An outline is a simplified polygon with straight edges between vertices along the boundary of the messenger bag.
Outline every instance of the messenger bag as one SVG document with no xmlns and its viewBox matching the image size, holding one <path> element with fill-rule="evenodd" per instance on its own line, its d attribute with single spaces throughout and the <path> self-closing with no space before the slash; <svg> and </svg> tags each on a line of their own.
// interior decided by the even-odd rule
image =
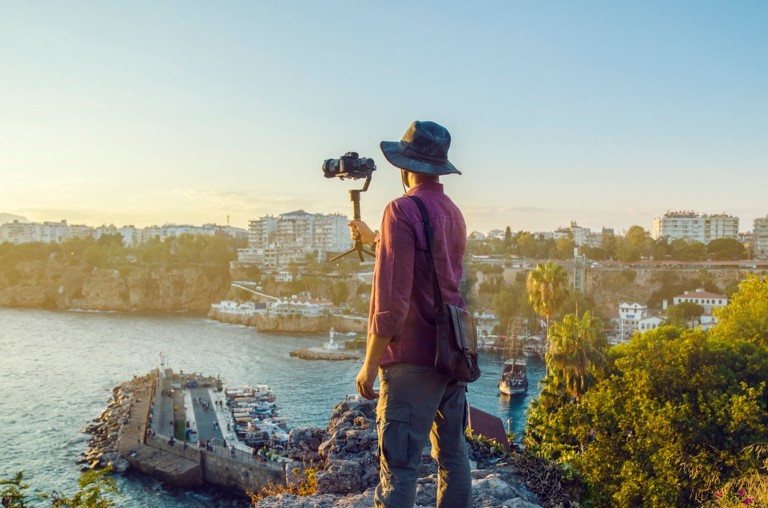
<svg viewBox="0 0 768 508">
<path fill-rule="evenodd" d="M 415 195 L 409 196 L 416 204 L 421 214 L 427 244 L 427 248 L 432 265 L 435 314 L 436 342 L 435 368 L 438 372 L 458 381 L 473 382 L 480 377 L 480 371 L 478 363 L 476 327 L 472 315 L 466 310 L 454 305 L 443 303 L 433 255 L 433 233 L 426 208 L 422 200 Z"/>
</svg>

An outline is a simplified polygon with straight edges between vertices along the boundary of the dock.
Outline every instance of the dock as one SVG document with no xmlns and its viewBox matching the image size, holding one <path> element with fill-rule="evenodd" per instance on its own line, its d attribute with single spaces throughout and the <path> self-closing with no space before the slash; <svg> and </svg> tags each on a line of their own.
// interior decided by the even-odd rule
<svg viewBox="0 0 768 508">
<path fill-rule="evenodd" d="M 97 430 L 107 442 L 104 448 L 114 453 L 138 471 L 159 480 L 170 487 L 191 488 L 207 485 L 214 485 L 246 492 L 257 492 L 271 483 L 277 485 L 285 484 L 284 462 L 265 460 L 253 453 L 253 449 L 237 439 L 225 401 L 222 383 L 217 379 L 196 374 L 186 374 L 162 367 L 124 384 L 114 390 L 115 398 L 102 416 L 103 426 Z"/>
</svg>

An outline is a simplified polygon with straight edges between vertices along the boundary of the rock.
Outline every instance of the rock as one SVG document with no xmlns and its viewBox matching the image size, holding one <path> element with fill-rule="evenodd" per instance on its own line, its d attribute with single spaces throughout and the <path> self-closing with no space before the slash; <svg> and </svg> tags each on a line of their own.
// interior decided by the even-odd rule
<svg viewBox="0 0 768 508">
<path fill-rule="evenodd" d="M 101 457 L 101 461 L 104 463 L 109 463 L 114 461 L 120 457 L 115 453 L 111 452 L 105 452 Z"/>
<path fill-rule="evenodd" d="M 358 360 L 362 357 L 362 353 L 358 352 L 323 351 L 318 348 L 306 348 L 298 350 L 292 351 L 288 355 L 306 360 L 328 360 L 333 361 Z"/>
<path fill-rule="evenodd" d="M 111 461 L 107 464 L 111 465 L 113 472 L 120 474 L 125 473 L 130 466 L 129 462 L 122 458 L 118 457 Z"/>
<path fill-rule="evenodd" d="M 360 492 L 365 489 L 362 480 L 362 467 L 360 463 L 353 460 L 334 460 L 329 463 L 325 470 L 318 472 L 316 476 L 317 482 L 317 494 L 324 494 L 329 493 L 334 494 L 347 494 Z"/>
<path fill-rule="evenodd" d="M 497 474 L 491 474 L 480 480 L 476 480 L 472 481 L 473 498 L 489 498 L 494 500 L 505 499 L 520 498 L 521 496 L 519 492 Z"/>
<path fill-rule="evenodd" d="M 324 430 L 316 427 L 299 427 L 301 428 L 292 429 L 289 434 L 287 447 L 289 451 L 287 456 L 292 460 L 304 463 L 312 463 L 317 462 L 321 459 L 318 450 L 324 439 L 326 434 Z"/>
<path fill-rule="evenodd" d="M 304 466 L 316 469 L 317 490 L 315 494 L 305 498 L 284 494 L 261 500 L 255 505 L 260 508 L 325 508 L 359 508 L 372 506 L 375 488 L 379 480 L 378 436 L 375 422 L 376 414 L 376 402 L 364 400 L 346 400 L 337 404 L 333 409 L 328 427 L 325 431 L 310 427 L 294 429 L 289 436 L 288 453 L 291 458 L 298 461 L 286 469 L 290 472 L 286 480 L 291 484 L 305 479 Z M 473 506 L 482 507 L 540 508 L 538 499 L 516 475 L 512 457 L 508 455 L 503 463 L 485 446 L 471 444 Z M 416 505 L 422 507 L 434 507 L 436 503 L 437 485 L 437 463 L 429 454 L 429 445 L 424 449 L 416 493 Z M 559 501 L 550 505 L 577 506 L 573 503 Z M 300 461 L 307 457 L 318 460 L 312 465 Z"/>
</svg>

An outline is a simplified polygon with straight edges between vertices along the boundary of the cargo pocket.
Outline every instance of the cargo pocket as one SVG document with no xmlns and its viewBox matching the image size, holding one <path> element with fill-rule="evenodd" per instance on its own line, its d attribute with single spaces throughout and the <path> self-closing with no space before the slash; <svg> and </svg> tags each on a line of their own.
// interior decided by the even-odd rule
<svg viewBox="0 0 768 508">
<path fill-rule="evenodd" d="M 389 468 L 395 467 L 398 468 L 406 467 L 408 463 L 408 446 L 409 426 L 410 406 L 408 403 L 388 400 L 386 406 L 383 410 L 378 422 L 379 446 L 380 456 L 384 458 Z"/>
</svg>

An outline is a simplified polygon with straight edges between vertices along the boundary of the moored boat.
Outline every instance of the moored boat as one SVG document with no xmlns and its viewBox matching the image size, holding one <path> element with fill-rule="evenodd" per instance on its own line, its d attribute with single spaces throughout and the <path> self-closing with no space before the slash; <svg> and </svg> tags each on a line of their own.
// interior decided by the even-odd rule
<svg viewBox="0 0 768 508">
<path fill-rule="evenodd" d="M 509 359 L 504 362 L 500 380 L 498 386 L 499 392 L 504 395 L 511 396 L 522 395 L 526 393 L 528 388 L 527 369 L 527 362 L 525 356 L 521 357 L 514 357 Z"/>
</svg>

